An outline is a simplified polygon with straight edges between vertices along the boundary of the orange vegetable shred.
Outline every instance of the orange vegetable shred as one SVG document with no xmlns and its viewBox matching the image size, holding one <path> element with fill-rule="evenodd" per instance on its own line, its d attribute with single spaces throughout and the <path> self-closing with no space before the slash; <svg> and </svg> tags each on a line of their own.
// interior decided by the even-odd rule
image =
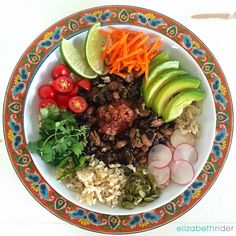
<svg viewBox="0 0 236 236">
<path fill-rule="evenodd" d="M 102 54 L 101 53 L 101 58 L 105 63 L 107 70 L 110 74 L 115 74 L 125 79 L 126 73 L 124 72 L 133 73 L 138 77 L 144 74 L 147 81 L 148 79 L 149 65 L 151 61 L 155 56 L 159 54 L 159 50 L 162 45 L 160 37 L 154 39 L 149 36 L 151 35 L 146 35 L 142 32 L 138 31 L 132 31 L 127 29 L 123 29 L 111 26 L 109 26 L 107 30 L 100 29 L 100 33 L 105 37 L 105 43 Z"/>
</svg>

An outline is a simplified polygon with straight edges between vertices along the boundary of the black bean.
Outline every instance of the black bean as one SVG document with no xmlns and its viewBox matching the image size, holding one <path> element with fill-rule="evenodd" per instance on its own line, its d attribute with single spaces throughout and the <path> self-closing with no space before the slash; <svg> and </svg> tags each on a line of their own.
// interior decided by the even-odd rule
<svg viewBox="0 0 236 236">
<path fill-rule="evenodd" d="M 112 151 L 108 152 L 106 152 L 103 157 L 102 159 L 104 163 L 108 164 L 107 165 L 117 162 L 118 157 L 117 153 L 116 153 Z"/>
<path fill-rule="evenodd" d="M 107 83 L 107 86 L 106 86 L 108 90 L 113 91 L 115 91 L 119 89 L 121 85 L 121 83 L 115 80 L 111 81 L 108 85 Z"/>
<path fill-rule="evenodd" d="M 91 107 L 88 107 L 86 111 L 86 115 L 90 116 L 95 112 L 95 108 L 93 106 L 89 106 Z"/>
<path fill-rule="evenodd" d="M 109 135 L 105 134 L 104 133 L 101 137 L 104 142 L 108 141 L 109 139 Z"/>
<path fill-rule="evenodd" d="M 120 132 L 122 133 L 118 133 L 116 136 L 117 141 L 118 140 L 122 140 L 126 138 L 127 134 L 127 132 Z"/>
<path fill-rule="evenodd" d="M 148 139 L 153 140 L 154 140 L 156 134 L 155 133 L 152 129 L 148 129 L 146 132 L 146 134 L 148 138 Z"/>
<path fill-rule="evenodd" d="M 104 153 L 103 153 L 99 150 L 97 150 L 95 154 L 95 157 L 98 159 L 102 159 L 104 155 Z"/>
</svg>

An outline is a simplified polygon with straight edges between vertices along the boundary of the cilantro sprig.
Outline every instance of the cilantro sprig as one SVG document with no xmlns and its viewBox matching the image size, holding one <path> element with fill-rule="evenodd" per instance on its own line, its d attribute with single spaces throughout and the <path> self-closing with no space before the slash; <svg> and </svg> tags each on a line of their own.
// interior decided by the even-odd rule
<svg viewBox="0 0 236 236">
<path fill-rule="evenodd" d="M 41 120 L 39 129 L 39 133 L 42 139 L 34 142 L 29 142 L 28 146 L 29 150 L 33 153 L 37 153 L 41 156 L 42 160 L 48 163 L 61 168 L 67 164 L 69 160 L 73 162 L 73 168 L 82 167 L 86 164 L 84 160 L 85 160 L 84 148 L 87 143 L 86 136 L 87 138 L 88 127 L 84 125 L 79 126 L 74 116 L 71 112 L 63 110 L 53 106 L 48 107 L 50 108 L 44 108 L 40 110 L 41 116 Z"/>
</svg>

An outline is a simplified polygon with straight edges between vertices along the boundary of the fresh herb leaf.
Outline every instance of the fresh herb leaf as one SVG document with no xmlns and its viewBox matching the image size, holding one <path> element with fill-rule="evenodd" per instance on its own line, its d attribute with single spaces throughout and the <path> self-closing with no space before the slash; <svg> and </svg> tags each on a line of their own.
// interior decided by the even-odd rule
<svg viewBox="0 0 236 236">
<path fill-rule="evenodd" d="M 79 166 L 82 167 L 87 166 L 85 165 L 89 163 L 87 163 L 90 158 L 89 156 L 82 156 L 79 160 Z"/>
<path fill-rule="evenodd" d="M 45 144 L 44 144 L 43 148 L 42 148 L 40 153 L 43 160 L 48 163 L 53 162 L 55 157 L 54 156 L 53 150 L 50 145 L 51 144 L 47 143 Z"/>
<path fill-rule="evenodd" d="M 41 112 L 42 119 L 46 119 L 47 118 L 53 120 L 57 120 L 60 115 L 61 112 L 59 108 L 54 106 L 50 106 L 49 108 L 44 108 L 40 109 L 40 114 Z"/>
<path fill-rule="evenodd" d="M 80 156 L 84 147 L 82 143 L 74 143 L 71 147 L 71 149 L 76 156 Z"/>
<path fill-rule="evenodd" d="M 78 125 L 74 116 L 71 112 L 59 109 L 58 107 L 51 106 L 48 108 L 44 108 L 40 110 L 41 116 L 41 121 L 39 129 L 39 132 L 41 136 L 41 139 L 35 142 L 29 142 L 28 147 L 31 152 L 34 153 L 36 152 L 41 155 L 42 160 L 53 165 L 60 165 L 64 166 L 71 157 L 73 164 L 73 168 L 78 166 L 82 166 L 81 163 L 84 163 L 82 155 L 84 148 L 87 143 L 86 136 L 87 138 L 88 126 L 80 126 Z"/>
<path fill-rule="evenodd" d="M 65 172 L 59 177 L 58 176 L 57 180 L 61 180 L 65 178 L 71 174 L 81 169 L 81 167 L 80 166 L 76 166 L 72 168 Z"/>
<path fill-rule="evenodd" d="M 71 157 L 67 157 L 65 158 L 58 164 L 58 168 L 62 168 L 67 165 L 70 158 Z"/>
<path fill-rule="evenodd" d="M 40 111 L 42 118 L 44 119 L 48 117 L 49 110 L 46 108 L 41 108 Z"/>
</svg>

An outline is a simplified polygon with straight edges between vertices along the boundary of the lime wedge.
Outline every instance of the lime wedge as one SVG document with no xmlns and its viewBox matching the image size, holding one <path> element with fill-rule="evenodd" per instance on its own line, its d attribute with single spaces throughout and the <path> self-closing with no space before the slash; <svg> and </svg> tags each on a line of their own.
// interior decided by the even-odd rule
<svg viewBox="0 0 236 236">
<path fill-rule="evenodd" d="M 60 51 L 62 59 L 66 65 L 70 68 L 72 72 L 76 74 L 85 78 L 92 79 L 97 77 L 97 75 L 90 67 L 88 63 L 84 54 L 85 53 L 79 53 L 75 46 L 70 43 L 69 42 L 69 41 L 63 38 L 60 47 Z"/>
<path fill-rule="evenodd" d="M 97 23 L 92 26 L 87 35 L 85 45 L 85 49 L 87 61 L 93 71 L 100 75 L 102 75 L 103 74 L 104 64 L 102 60 L 101 59 L 101 55 L 104 43 L 103 37 L 102 36 L 99 32 L 99 30 L 101 27 L 100 23 Z"/>
</svg>

